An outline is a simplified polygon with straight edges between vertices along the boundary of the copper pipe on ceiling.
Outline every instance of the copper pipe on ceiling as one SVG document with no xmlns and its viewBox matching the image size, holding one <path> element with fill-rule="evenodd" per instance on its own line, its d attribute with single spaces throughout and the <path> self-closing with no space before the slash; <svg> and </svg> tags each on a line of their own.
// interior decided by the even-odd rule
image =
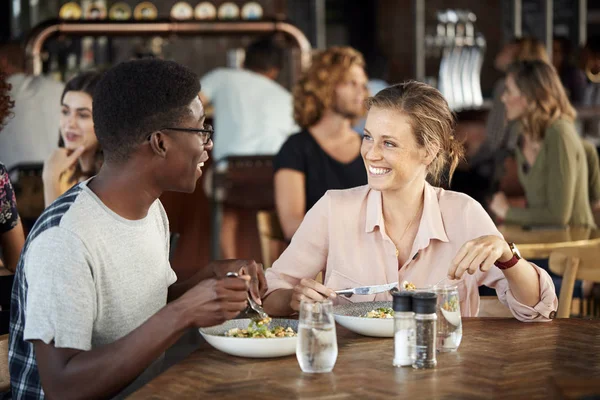
<svg viewBox="0 0 600 400">
<path fill-rule="evenodd" d="M 172 35 L 201 36 L 259 34 L 281 32 L 293 40 L 300 51 L 300 69 L 295 71 L 296 76 L 310 65 L 311 59 L 311 45 L 305 35 L 295 26 L 285 22 L 252 22 L 248 21 L 242 22 L 207 21 L 197 22 L 93 22 L 48 21 L 37 26 L 32 31 L 26 45 L 27 68 L 28 72 L 34 75 L 42 74 L 42 63 L 41 56 L 43 45 L 48 38 L 56 34 L 61 34 L 77 36 L 168 36 Z"/>
</svg>

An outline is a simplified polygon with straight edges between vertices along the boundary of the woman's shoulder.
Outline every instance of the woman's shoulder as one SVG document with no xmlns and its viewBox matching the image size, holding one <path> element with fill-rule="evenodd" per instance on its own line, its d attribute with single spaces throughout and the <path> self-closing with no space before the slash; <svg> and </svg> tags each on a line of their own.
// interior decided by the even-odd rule
<svg viewBox="0 0 600 400">
<path fill-rule="evenodd" d="M 347 189 L 329 189 L 322 198 L 329 204 L 330 209 L 340 212 L 345 213 L 345 210 L 356 208 L 360 208 L 370 196 L 376 197 L 380 197 L 380 193 L 370 189 L 369 185 L 365 185 Z"/>
<path fill-rule="evenodd" d="M 9 174 L 8 173 L 7 170 L 5 166 L 1 161 L 0 164 L 0 177 L 2 177 Z"/>
<path fill-rule="evenodd" d="M 479 204 L 477 201 L 465 193 L 449 190 L 439 187 L 432 186 L 432 188 L 435 192 L 437 196 L 440 206 L 464 206 L 472 204 Z"/>
<path fill-rule="evenodd" d="M 481 204 L 467 194 L 437 187 L 433 187 L 434 190 L 437 196 L 440 212 L 444 220 L 448 221 L 473 217 L 489 216 Z"/>
<path fill-rule="evenodd" d="M 569 119 L 565 118 L 559 118 L 549 124 L 546 130 L 546 137 L 550 136 L 551 137 L 562 134 L 567 133 L 576 133 L 575 125 L 574 122 Z"/>
<path fill-rule="evenodd" d="M 466 194 L 440 188 L 434 188 L 438 197 L 439 208 L 447 235 L 451 240 L 456 239 L 464 241 L 488 234 L 497 234 L 497 230 L 493 221 L 482 205 L 477 201 Z"/>
<path fill-rule="evenodd" d="M 563 145 L 568 147 L 579 148 L 584 148 L 580 137 L 578 134 L 573 122 L 567 119 L 560 118 L 550 124 L 546 130 L 544 140 L 546 146 L 559 145 Z"/>
</svg>

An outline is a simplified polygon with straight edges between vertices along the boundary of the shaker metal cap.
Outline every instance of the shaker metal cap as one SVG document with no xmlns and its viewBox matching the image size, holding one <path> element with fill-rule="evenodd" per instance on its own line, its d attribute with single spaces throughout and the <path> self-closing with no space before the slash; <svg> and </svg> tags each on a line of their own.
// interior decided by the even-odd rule
<svg viewBox="0 0 600 400">
<path fill-rule="evenodd" d="M 437 296 L 435 293 L 425 292 L 416 293 L 412 296 L 413 310 L 416 314 L 432 314 L 436 313 Z"/>
</svg>

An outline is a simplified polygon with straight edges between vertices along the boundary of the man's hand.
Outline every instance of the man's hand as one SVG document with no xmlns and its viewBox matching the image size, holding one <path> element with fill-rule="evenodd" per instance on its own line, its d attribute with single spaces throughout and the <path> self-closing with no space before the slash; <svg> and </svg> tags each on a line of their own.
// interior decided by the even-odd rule
<svg viewBox="0 0 600 400">
<path fill-rule="evenodd" d="M 210 264 L 210 267 L 213 272 L 215 277 L 220 278 L 225 278 L 228 272 L 237 272 L 240 276 L 247 275 L 250 277 L 249 287 L 252 298 L 259 304 L 263 304 L 261 299 L 266 292 L 268 288 L 264 273 L 262 264 L 256 262 L 252 260 L 222 260 L 218 261 L 215 261 Z"/>
<path fill-rule="evenodd" d="M 192 326 L 197 327 L 206 327 L 220 324 L 235 317 L 247 307 L 247 294 L 249 277 L 243 275 L 238 279 L 208 279 L 200 282 L 188 291 L 181 297 L 177 300 L 178 306 L 182 307 L 185 316 Z"/>
</svg>

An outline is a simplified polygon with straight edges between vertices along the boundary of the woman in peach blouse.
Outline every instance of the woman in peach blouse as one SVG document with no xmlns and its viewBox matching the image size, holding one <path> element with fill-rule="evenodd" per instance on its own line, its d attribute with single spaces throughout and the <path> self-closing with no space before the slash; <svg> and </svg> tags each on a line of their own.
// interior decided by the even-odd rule
<svg viewBox="0 0 600 400">
<path fill-rule="evenodd" d="M 554 317 L 558 304 L 552 281 L 547 272 L 519 257 L 513 247 L 506 242 L 480 204 L 466 195 L 431 186 L 427 181 L 439 182 L 444 172 L 449 170 L 450 178 L 463 153 L 462 146 L 453 139 L 454 118 L 444 98 L 438 90 L 420 82 L 408 82 L 387 88 L 368 100 L 368 113 L 361 152 L 368 174 L 368 185 L 352 189 L 328 191 L 307 214 L 288 248 L 266 273 L 269 289 L 264 300 L 264 308 L 270 315 L 283 316 L 296 312 L 303 297 L 318 300 L 330 297 L 339 303 L 392 299 L 389 293 L 366 296 L 338 297 L 333 291 L 352 287 L 408 281 L 419 287 L 432 285 L 447 277 L 448 282 L 458 286 L 463 316 L 476 316 L 479 308 L 478 286 L 483 285 L 495 288 L 500 300 L 508 306 L 516 318 L 525 321 L 548 320 Z M 320 271 L 324 273 L 323 285 L 313 280 Z"/>
</svg>

